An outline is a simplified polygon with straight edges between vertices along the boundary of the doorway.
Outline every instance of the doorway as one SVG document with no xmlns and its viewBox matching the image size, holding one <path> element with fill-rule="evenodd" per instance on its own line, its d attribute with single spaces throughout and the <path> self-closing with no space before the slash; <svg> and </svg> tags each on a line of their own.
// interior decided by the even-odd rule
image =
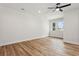
<svg viewBox="0 0 79 59">
<path fill-rule="evenodd" d="M 63 18 L 59 18 L 57 19 L 53 19 L 49 21 L 49 36 L 59 38 L 63 38 L 64 25 L 64 19 Z"/>
</svg>

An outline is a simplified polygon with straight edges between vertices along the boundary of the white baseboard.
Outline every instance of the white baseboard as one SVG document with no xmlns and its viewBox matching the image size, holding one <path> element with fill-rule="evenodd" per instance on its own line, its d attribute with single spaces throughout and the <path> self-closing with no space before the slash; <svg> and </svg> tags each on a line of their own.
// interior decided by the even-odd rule
<svg viewBox="0 0 79 59">
<path fill-rule="evenodd" d="M 66 43 L 75 44 L 75 45 L 79 45 L 79 42 L 70 41 L 62 40 Z"/>
<path fill-rule="evenodd" d="M 24 39 L 18 41 L 8 42 L 1 44 L 0 45 L 1 46 L 3 46 L 13 44 L 25 41 L 28 41 L 38 39 L 43 38 L 48 36 L 39 36 L 41 37 L 36 37 Z"/>
</svg>

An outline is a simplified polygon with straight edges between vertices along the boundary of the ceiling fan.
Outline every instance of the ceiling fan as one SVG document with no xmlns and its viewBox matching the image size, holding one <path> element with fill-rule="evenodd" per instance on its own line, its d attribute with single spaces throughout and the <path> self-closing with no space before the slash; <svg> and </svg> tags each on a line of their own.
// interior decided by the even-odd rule
<svg viewBox="0 0 79 59">
<path fill-rule="evenodd" d="M 53 11 L 53 12 L 57 10 L 58 11 L 64 12 L 63 11 L 62 7 L 63 8 L 66 7 L 71 6 L 71 3 L 63 5 L 60 3 L 56 3 L 56 7 L 48 7 L 48 9 L 52 9 Z"/>
</svg>

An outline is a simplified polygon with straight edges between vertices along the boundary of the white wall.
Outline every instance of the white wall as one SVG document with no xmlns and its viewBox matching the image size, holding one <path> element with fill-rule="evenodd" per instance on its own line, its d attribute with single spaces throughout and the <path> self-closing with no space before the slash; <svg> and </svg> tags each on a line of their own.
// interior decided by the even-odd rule
<svg viewBox="0 0 79 59">
<path fill-rule="evenodd" d="M 41 37 L 48 36 L 49 30 L 48 22 L 46 16 L 41 14 L 42 15 L 38 14 L 36 15 L 26 12 L 22 13 L 14 9 L 5 7 L 0 7 L 0 45 L 4 45 L 13 43 L 25 40 L 29 40 L 29 39 Z"/>
<path fill-rule="evenodd" d="M 65 23 L 64 30 L 65 28 L 64 33 L 64 42 L 66 42 L 74 44 L 79 44 L 79 9 L 75 9 L 68 11 L 64 12 L 64 21 Z"/>
</svg>

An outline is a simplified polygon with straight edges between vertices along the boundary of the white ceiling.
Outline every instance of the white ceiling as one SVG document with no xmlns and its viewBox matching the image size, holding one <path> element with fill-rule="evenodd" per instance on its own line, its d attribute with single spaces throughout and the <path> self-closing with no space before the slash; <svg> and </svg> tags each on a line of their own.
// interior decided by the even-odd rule
<svg viewBox="0 0 79 59">
<path fill-rule="evenodd" d="M 0 4 L 0 6 L 12 8 L 19 10 L 21 10 L 21 8 L 22 8 L 26 9 L 24 11 L 31 13 L 38 13 L 39 9 L 41 14 L 42 13 L 48 12 L 47 11 L 48 9 L 47 8 L 48 6 L 52 6 L 56 4 L 49 3 L 51 4 L 47 3 L 7 3 L 5 4 Z"/>
<path fill-rule="evenodd" d="M 24 8 L 24 11 L 31 13 L 38 13 L 39 9 L 40 11 L 40 13 L 46 13 L 51 11 L 49 10 L 48 9 L 49 6 L 55 7 L 55 3 L 0 3 L 0 6 L 12 8 L 19 10 L 21 10 L 21 8 Z M 67 11 L 73 9 L 79 8 L 79 4 L 77 3 L 72 3 L 71 6 L 65 8 L 65 12 L 67 9 Z"/>
</svg>

